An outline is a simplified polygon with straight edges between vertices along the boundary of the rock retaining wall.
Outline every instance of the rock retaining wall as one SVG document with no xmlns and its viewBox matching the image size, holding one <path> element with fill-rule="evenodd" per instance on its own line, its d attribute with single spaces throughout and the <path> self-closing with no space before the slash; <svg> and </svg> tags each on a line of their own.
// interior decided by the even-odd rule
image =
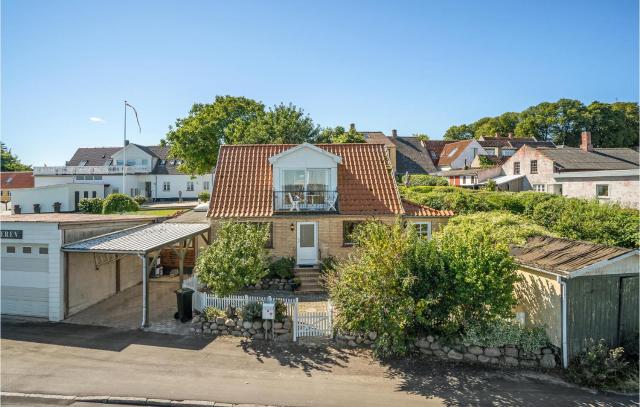
<svg viewBox="0 0 640 407">
<path fill-rule="evenodd" d="M 288 341 L 292 340 L 292 323 L 291 319 L 287 317 L 283 322 L 273 322 L 269 320 L 243 321 L 243 318 L 217 318 L 213 321 L 209 321 L 201 315 L 192 318 L 192 326 L 189 330 L 196 335 L 229 335 L 254 339 L 271 339 L 273 334 L 274 340 L 283 341 Z"/>
<path fill-rule="evenodd" d="M 292 279 L 270 278 L 264 278 L 259 282 L 255 284 L 246 287 L 247 290 L 278 290 L 293 291 L 296 286 L 296 283 L 292 277 Z"/>
</svg>

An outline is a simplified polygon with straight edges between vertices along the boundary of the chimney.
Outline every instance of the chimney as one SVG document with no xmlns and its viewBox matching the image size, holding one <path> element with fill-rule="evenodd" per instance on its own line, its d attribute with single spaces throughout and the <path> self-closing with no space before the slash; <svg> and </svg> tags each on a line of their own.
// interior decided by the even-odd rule
<svg viewBox="0 0 640 407">
<path fill-rule="evenodd" d="M 355 131 L 356 127 L 355 129 L 355 123 L 351 123 L 350 126 L 350 131 Z"/>
<path fill-rule="evenodd" d="M 592 148 L 591 137 L 591 132 L 587 131 L 583 131 L 581 134 L 581 143 L 580 148 L 584 151 L 592 151 L 593 147 Z"/>
<path fill-rule="evenodd" d="M 508 138 L 511 139 L 513 138 L 513 133 L 511 132 L 508 133 Z"/>
<path fill-rule="evenodd" d="M 397 136 L 397 131 L 398 130 L 394 129 L 392 131 L 392 137 L 396 138 Z"/>
</svg>

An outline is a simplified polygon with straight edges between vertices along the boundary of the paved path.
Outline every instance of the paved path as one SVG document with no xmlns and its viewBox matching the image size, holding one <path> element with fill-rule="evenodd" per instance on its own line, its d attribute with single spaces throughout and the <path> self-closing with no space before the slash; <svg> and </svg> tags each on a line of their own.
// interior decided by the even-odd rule
<svg viewBox="0 0 640 407">
<path fill-rule="evenodd" d="M 5 319 L 2 324 L 1 363 L 1 390 L 7 392 L 40 393 L 71 395 L 104 395 L 174 399 L 214 400 L 223 402 L 297 406 L 380 406 L 481 405 L 517 406 L 528 405 L 631 405 L 632 398 L 605 396 L 545 380 L 528 378 L 515 371 L 488 370 L 417 359 L 383 365 L 372 360 L 366 353 L 325 348 L 309 349 L 292 345 L 278 348 L 274 345 L 246 343 L 237 338 L 218 338 L 186 337 L 112 328 Z"/>
</svg>

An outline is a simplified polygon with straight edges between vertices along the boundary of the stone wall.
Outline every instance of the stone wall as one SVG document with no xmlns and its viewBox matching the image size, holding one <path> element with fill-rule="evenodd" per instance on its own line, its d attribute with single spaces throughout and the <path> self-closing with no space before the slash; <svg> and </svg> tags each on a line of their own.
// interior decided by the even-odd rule
<svg viewBox="0 0 640 407">
<path fill-rule="evenodd" d="M 238 317 L 231 318 L 219 317 L 214 320 L 209 321 L 202 315 L 197 315 L 192 320 L 192 326 L 189 330 L 196 335 L 229 335 L 254 339 L 258 340 L 267 339 L 274 339 L 278 341 L 292 341 L 292 320 L 287 316 L 283 322 L 273 322 L 269 320 L 243 321 L 243 319 Z"/>
<path fill-rule="evenodd" d="M 244 287 L 248 290 L 278 290 L 293 291 L 297 285 L 293 278 L 289 279 L 273 278 L 263 278 L 262 280 L 254 285 Z"/>
</svg>

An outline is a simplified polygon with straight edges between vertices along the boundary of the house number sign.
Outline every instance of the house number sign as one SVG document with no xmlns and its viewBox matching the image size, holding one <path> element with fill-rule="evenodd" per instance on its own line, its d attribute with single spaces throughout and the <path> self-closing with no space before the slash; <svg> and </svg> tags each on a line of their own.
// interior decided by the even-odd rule
<svg viewBox="0 0 640 407">
<path fill-rule="evenodd" d="M 0 237 L 4 239 L 22 239 L 23 237 L 23 231 L 21 230 L 6 230 L 2 229 L 4 230 L 0 230 Z"/>
</svg>

